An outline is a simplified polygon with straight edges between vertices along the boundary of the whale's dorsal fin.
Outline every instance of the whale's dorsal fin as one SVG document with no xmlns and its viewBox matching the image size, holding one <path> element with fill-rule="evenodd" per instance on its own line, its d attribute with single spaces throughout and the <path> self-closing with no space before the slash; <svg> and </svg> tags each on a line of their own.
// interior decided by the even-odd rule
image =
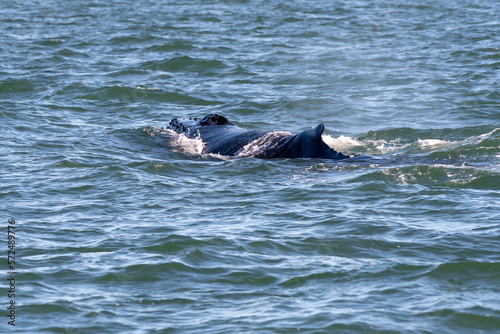
<svg viewBox="0 0 500 334">
<path fill-rule="evenodd" d="M 321 138 L 322 134 L 324 131 L 325 127 L 323 123 L 320 123 L 315 129 L 315 136 Z"/>
</svg>

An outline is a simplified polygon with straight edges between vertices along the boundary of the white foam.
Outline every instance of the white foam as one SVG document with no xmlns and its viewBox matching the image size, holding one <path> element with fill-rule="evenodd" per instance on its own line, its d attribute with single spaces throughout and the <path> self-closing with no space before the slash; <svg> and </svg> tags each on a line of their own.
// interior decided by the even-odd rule
<svg viewBox="0 0 500 334">
<path fill-rule="evenodd" d="M 344 136 L 343 135 L 336 138 L 333 137 L 329 135 L 322 135 L 322 140 L 328 145 L 334 149 L 338 151 L 343 151 L 341 152 L 347 151 L 351 148 L 357 146 L 361 146 L 364 144 L 363 143 L 355 139 L 350 137 Z"/>
<path fill-rule="evenodd" d="M 189 138 L 184 134 L 180 134 L 172 130 L 168 129 L 163 129 L 160 134 L 171 139 L 166 143 L 175 149 L 187 154 L 197 155 L 201 155 L 205 146 L 203 142 L 200 137 L 193 138 Z"/>
<path fill-rule="evenodd" d="M 329 135 L 323 135 L 322 138 L 324 142 L 334 149 L 341 152 L 346 153 L 352 152 L 352 148 L 363 148 L 366 154 L 385 154 L 400 149 L 401 147 L 397 145 L 397 142 L 388 142 L 385 140 L 369 140 L 361 141 L 354 138 L 342 135 L 336 138 Z"/>
<path fill-rule="evenodd" d="M 136 86 L 137 91 L 138 90 L 153 91 L 161 92 L 161 89 L 158 87 L 148 87 L 141 85 L 140 85 Z"/>
<path fill-rule="evenodd" d="M 479 135 L 478 138 L 482 140 L 492 137 L 495 133 L 500 132 L 500 128 L 497 128 L 492 131 L 485 134 Z"/>
<path fill-rule="evenodd" d="M 449 141 L 437 139 L 418 139 L 417 142 L 420 147 L 425 148 L 429 148 L 433 149 L 436 148 L 447 147 L 455 143 Z"/>
</svg>

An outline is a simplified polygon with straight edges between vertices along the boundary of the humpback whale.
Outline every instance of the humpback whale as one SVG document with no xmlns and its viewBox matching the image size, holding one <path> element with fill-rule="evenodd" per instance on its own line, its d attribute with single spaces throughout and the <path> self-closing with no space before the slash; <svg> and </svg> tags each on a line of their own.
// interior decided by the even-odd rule
<svg viewBox="0 0 500 334">
<path fill-rule="evenodd" d="M 266 132 L 242 129 L 223 116 L 211 113 L 200 119 L 179 120 L 175 118 L 171 120 L 167 128 L 178 133 L 184 134 L 191 139 L 200 138 L 204 143 L 203 153 L 210 153 L 229 156 L 250 156 L 267 159 L 276 158 L 315 158 L 341 160 L 351 157 L 336 151 L 325 143 L 321 137 L 325 127 L 322 123 L 315 127 L 297 134 L 293 134 L 286 132 Z M 259 149 L 251 150 L 252 147 Z"/>
</svg>

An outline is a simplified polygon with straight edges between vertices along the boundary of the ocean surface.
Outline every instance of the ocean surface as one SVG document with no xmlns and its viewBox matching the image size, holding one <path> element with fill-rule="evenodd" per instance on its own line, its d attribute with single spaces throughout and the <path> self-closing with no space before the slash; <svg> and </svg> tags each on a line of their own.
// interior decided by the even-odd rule
<svg viewBox="0 0 500 334">
<path fill-rule="evenodd" d="M 500 333 L 500 2 L 496 0 L 413 1 L 397 0 L 185 1 L 3 0 L 0 7 L 0 225 L 1 235 L 0 333 Z M 337 150 L 356 157 L 347 160 L 238 158 L 202 154 L 203 142 L 170 133 L 164 128 L 172 118 L 200 117 L 216 112 L 245 129 L 297 133 L 325 123 L 324 141 Z M 8 244 L 8 220 L 15 219 L 15 244 Z M 15 247 L 15 266 L 8 268 L 8 245 Z M 9 304 L 15 302 L 15 326 L 9 323 Z M 8 297 L 10 276 L 15 274 L 15 296 Z"/>
</svg>

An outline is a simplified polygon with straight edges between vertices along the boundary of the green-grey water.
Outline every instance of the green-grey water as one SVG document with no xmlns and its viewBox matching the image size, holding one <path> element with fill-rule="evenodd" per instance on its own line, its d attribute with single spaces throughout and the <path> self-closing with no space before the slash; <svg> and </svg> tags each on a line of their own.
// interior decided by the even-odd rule
<svg viewBox="0 0 500 334">
<path fill-rule="evenodd" d="M 3 254 L 0 328 L 2 332 L 44 333 L 499 333 L 500 321 L 500 4 L 496 1 L 273 1 L 16 1 L 3 1 L 0 10 L 0 159 L 1 173 L 0 194 Z M 358 158 L 346 160 L 232 158 L 201 154 L 202 142 L 171 134 L 162 128 L 173 118 L 202 117 L 209 113 L 220 113 L 241 127 L 255 130 L 300 132 L 324 122 L 326 129 L 324 140 L 334 148 Z M 9 218 L 16 220 L 16 326 L 9 325 L 7 239 Z"/>
</svg>

